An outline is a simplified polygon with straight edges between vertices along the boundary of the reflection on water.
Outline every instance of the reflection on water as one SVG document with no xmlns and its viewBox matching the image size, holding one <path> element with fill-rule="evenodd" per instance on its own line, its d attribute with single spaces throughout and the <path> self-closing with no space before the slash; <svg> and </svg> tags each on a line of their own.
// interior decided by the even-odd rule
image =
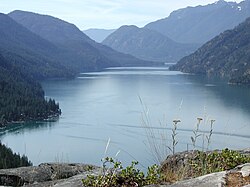
<svg viewBox="0 0 250 187">
<path fill-rule="evenodd" d="M 235 107 L 243 112 L 246 112 L 247 115 L 250 115 L 250 88 L 249 86 L 241 85 L 229 85 L 224 83 L 226 82 L 222 80 L 217 78 L 211 78 L 203 76 L 187 76 L 187 78 L 193 82 L 196 82 L 195 86 L 203 87 L 205 81 L 209 83 L 204 85 L 210 87 L 212 87 L 207 89 L 208 92 L 212 94 L 213 94 L 220 99 L 219 100 L 223 102 L 225 106 L 231 108 L 235 108 Z"/>
<path fill-rule="evenodd" d="M 102 72 L 84 73 L 74 80 L 56 80 L 43 82 L 43 86 L 47 96 L 55 99 L 59 102 L 63 113 L 57 121 L 51 122 L 31 123 L 14 125 L 1 131 L 1 140 L 15 151 L 26 154 L 36 164 L 53 161 L 78 162 L 100 164 L 100 160 L 104 155 L 106 144 L 110 137 L 111 141 L 108 151 L 108 156 L 114 156 L 120 150 L 119 158 L 126 164 L 135 159 L 140 161 L 141 165 L 145 167 L 154 163 L 152 155 L 147 143 L 147 129 L 142 122 L 143 105 L 147 107 L 150 120 L 151 129 L 155 134 L 156 142 L 162 142 L 161 137 L 164 137 L 164 142 L 171 143 L 172 119 L 181 119 L 178 129 L 178 140 L 177 151 L 186 150 L 191 144 L 190 137 L 197 121 L 197 117 L 205 118 L 201 124 L 202 134 L 207 134 L 210 130 L 209 122 L 210 118 L 216 120 L 212 137 L 211 149 L 227 147 L 237 149 L 249 147 L 250 143 L 250 87 L 228 85 L 225 80 L 215 79 L 169 71 L 167 67 L 161 68 L 110 68 Z M 197 143 L 202 147 L 202 137 Z M 144 101 L 141 105 L 139 97 Z"/>
</svg>

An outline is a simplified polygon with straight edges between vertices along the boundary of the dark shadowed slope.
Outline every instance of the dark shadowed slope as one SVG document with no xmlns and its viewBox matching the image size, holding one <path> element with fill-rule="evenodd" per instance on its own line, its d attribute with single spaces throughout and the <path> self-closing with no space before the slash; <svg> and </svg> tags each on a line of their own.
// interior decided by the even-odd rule
<svg viewBox="0 0 250 187">
<path fill-rule="evenodd" d="M 135 26 L 122 26 L 117 30 L 106 38 L 102 43 L 109 46 L 118 51 L 135 56 L 141 59 L 148 60 L 163 62 L 176 62 L 185 56 L 195 51 L 198 47 L 197 45 L 185 44 L 181 44 L 174 41 L 170 39 L 164 35 L 159 33 L 155 31 L 144 28 L 139 28 Z"/>
<path fill-rule="evenodd" d="M 236 29 L 226 31 L 205 44 L 193 54 L 184 58 L 178 62 L 175 66 L 171 67 L 172 70 L 179 70 L 184 72 L 201 74 L 205 74 L 209 75 L 216 76 L 228 77 L 232 83 L 250 84 L 250 17 L 247 20 L 235 28 Z"/>
<path fill-rule="evenodd" d="M 72 76 L 73 74 L 72 69 L 68 69 L 62 65 L 62 63 L 56 58 L 54 54 L 59 54 L 64 52 L 59 50 L 56 46 L 40 37 L 17 23 L 8 16 L 4 14 L 0 14 L 0 51 L 4 57 L 19 67 L 21 71 L 31 75 L 36 78 L 40 79 L 42 78 L 57 77 Z"/>
<path fill-rule="evenodd" d="M 220 0 L 215 3 L 205 6 L 189 7 L 177 10 L 171 13 L 169 17 L 150 23 L 144 27 L 160 32 L 174 40 L 179 42 L 192 43 L 198 43 L 203 44 L 217 35 L 226 30 L 232 29 L 240 23 L 250 16 L 250 0 L 245 0 L 240 3 L 232 2 L 228 2 Z"/>
</svg>

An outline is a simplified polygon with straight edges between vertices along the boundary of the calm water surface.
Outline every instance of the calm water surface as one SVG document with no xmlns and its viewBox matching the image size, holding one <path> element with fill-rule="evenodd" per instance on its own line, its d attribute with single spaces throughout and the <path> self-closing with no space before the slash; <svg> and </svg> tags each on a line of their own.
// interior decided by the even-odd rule
<svg viewBox="0 0 250 187">
<path fill-rule="evenodd" d="M 114 156 L 119 151 L 117 158 L 126 164 L 133 160 L 139 160 L 142 166 L 147 166 L 156 162 L 149 147 L 147 135 L 149 131 L 143 122 L 142 115 L 147 115 L 154 132 L 155 144 L 166 148 L 171 142 L 170 136 L 173 119 L 180 119 L 177 138 L 179 142 L 175 149 L 179 151 L 192 148 L 190 138 L 198 117 L 205 119 L 200 126 L 204 135 L 204 144 L 201 136 L 197 146 L 205 148 L 206 144 L 205 136 L 209 130 L 209 120 L 215 119 L 212 138 L 211 149 L 228 147 L 235 149 L 250 147 L 250 87 L 228 85 L 222 80 L 211 80 L 203 77 L 167 71 L 167 68 L 113 68 L 102 72 L 81 74 L 76 80 L 55 80 L 42 83 L 46 96 L 56 99 L 59 103 L 63 113 L 58 120 L 47 122 L 40 122 L 15 125 L 1 131 L 1 141 L 20 154 L 26 154 L 31 161 L 36 165 L 42 162 L 74 162 L 89 163 L 100 165 L 100 161 L 105 155 L 105 148 L 109 137 L 110 141 L 106 156 Z M 159 140 L 161 136 L 166 139 L 163 145 Z"/>
</svg>

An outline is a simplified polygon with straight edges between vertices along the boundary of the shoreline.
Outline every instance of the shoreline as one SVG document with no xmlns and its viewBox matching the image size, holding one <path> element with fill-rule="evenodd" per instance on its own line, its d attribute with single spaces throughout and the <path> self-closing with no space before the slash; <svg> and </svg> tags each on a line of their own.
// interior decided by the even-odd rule
<svg viewBox="0 0 250 187">
<path fill-rule="evenodd" d="M 61 111 L 60 113 L 55 113 L 57 114 L 50 115 L 46 118 L 41 118 L 22 120 L 8 122 L 2 123 L 0 123 L 0 130 L 5 128 L 11 125 L 20 124 L 22 124 L 32 122 L 44 122 L 48 121 L 47 122 L 54 119 L 58 118 L 57 120 L 58 120 L 60 116 L 61 115 Z"/>
</svg>

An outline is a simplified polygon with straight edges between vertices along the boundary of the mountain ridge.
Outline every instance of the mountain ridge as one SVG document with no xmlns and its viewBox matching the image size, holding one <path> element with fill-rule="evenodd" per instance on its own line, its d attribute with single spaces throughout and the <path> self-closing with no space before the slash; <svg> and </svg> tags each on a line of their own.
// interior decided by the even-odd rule
<svg viewBox="0 0 250 187">
<path fill-rule="evenodd" d="M 247 18 L 250 14 L 250 0 L 246 0 L 239 3 L 233 2 L 228 2 L 221 0 L 214 3 L 202 6 L 188 7 L 173 11 L 168 17 L 149 23 L 142 28 L 131 26 L 126 26 L 131 29 L 123 29 L 123 26 L 118 29 L 107 37 L 102 43 L 118 51 L 135 56 L 140 59 L 174 63 L 178 61 L 183 57 L 190 54 L 200 47 L 200 46 L 225 30 L 232 29 Z"/>
<path fill-rule="evenodd" d="M 73 24 L 69 23 L 65 21 L 51 16 L 45 15 L 29 12 L 17 10 L 8 14 L 10 17 L 34 33 L 54 44 L 58 47 L 63 49 L 74 55 L 75 61 L 81 64 L 84 59 L 86 59 L 85 65 L 91 62 L 98 67 L 99 64 L 100 68 L 96 68 L 93 70 L 97 70 L 103 68 L 115 66 L 136 66 L 145 64 L 146 65 L 152 65 L 152 62 L 147 62 L 136 58 L 132 56 L 122 54 L 117 52 L 110 48 L 97 43 L 91 39 L 81 31 Z M 120 62 L 116 60 L 120 58 Z"/>
<path fill-rule="evenodd" d="M 190 7 L 183 8 L 172 12 L 168 17 L 155 21 L 145 25 L 145 28 L 151 29 L 159 32 L 165 35 L 178 42 L 187 43 L 192 43 L 203 44 L 222 32 L 229 29 L 232 29 L 240 23 L 250 16 L 250 0 L 246 0 L 239 3 L 233 2 L 228 2 L 221 0 L 214 3 L 202 6 Z"/>
<path fill-rule="evenodd" d="M 123 53 L 130 54 L 137 57 L 141 59 L 162 62 L 169 62 L 169 63 L 178 61 L 178 60 L 194 51 L 199 46 L 191 44 L 182 44 L 176 42 L 164 35 L 155 31 L 145 28 L 140 28 L 136 26 L 132 25 L 126 25 L 122 26 L 106 38 L 102 43 L 114 49 Z"/>
</svg>

